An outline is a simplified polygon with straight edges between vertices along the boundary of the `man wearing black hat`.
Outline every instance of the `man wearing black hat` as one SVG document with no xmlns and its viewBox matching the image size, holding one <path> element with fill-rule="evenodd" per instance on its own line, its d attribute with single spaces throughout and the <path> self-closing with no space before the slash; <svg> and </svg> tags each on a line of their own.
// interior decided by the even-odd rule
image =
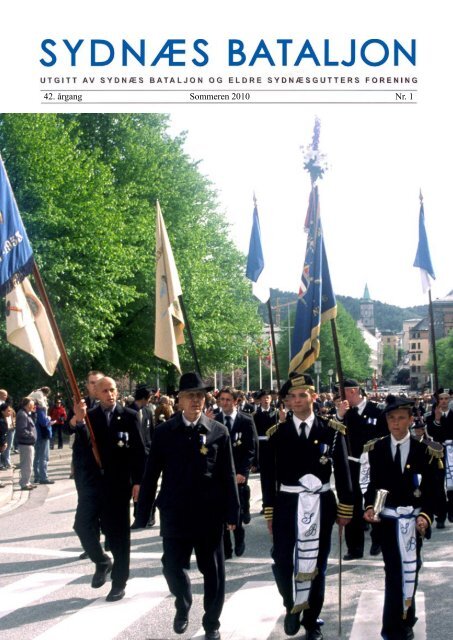
<svg viewBox="0 0 453 640">
<path fill-rule="evenodd" d="M 273 573 L 286 610 L 284 629 L 287 635 L 296 635 L 302 625 L 306 628 L 306 640 L 322 640 L 323 636 L 318 621 L 324 599 L 326 571 L 333 525 L 336 519 L 340 526 L 346 526 L 352 514 L 352 491 L 346 447 L 341 424 L 314 416 L 313 407 L 316 396 L 313 381 L 309 375 L 303 374 L 291 379 L 284 387 L 291 411 L 285 420 L 269 430 L 269 452 L 261 468 L 263 481 L 265 518 L 273 538 L 272 557 L 274 561 Z M 333 465 L 335 484 L 339 500 L 338 506 L 330 484 Z"/>
<path fill-rule="evenodd" d="M 453 523 L 453 412 L 449 407 L 449 403 L 453 395 L 453 391 L 449 389 L 439 388 L 434 395 L 436 403 L 431 413 L 425 417 L 427 428 L 427 433 L 433 440 L 442 444 L 444 448 L 444 452 L 445 472 L 442 474 L 440 496 L 439 511 L 436 515 L 436 528 L 441 529 L 445 528 L 445 521 L 448 514 L 448 521 Z"/>
<path fill-rule="evenodd" d="M 161 486 L 156 502 L 160 512 L 161 535 L 163 539 L 163 572 L 171 592 L 175 597 L 176 612 L 173 625 L 174 631 L 180 635 L 187 630 L 192 597 L 190 580 L 187 572 L 190 567 L 190 555 L 195 550 L 198 567 L 204 577 L 204 609 L 203 624 L 206 640 L 219 640 L 220 615 L 223 607 L 225 592 L 225 570 L 223 546 L 223 529 L 226 524 L 233 531 L 239 520 L 239 501 L 229 432 L 226 427 L 203 414 L 206 392 L 211 389 L 205 386 L 197 373 L 186 373 L 181 376 L 178 398 L 179 413 L 155 429 L 141 487 L 137 515 L 137 525 L 142 527 L 146 525 L 156 493 L 158 480 L 162 473 Z"/>
<path fill-rule="evenodd" d="M 337 419 L 345 424 L 350 471 L 354 495 L 354 510 L 352 519 L 345 530 L 345 536 L 347 551 L 343 560 L 351 560 L 363 557 L 365 540 L 363 516 L 363 498 L 360 477 L 364 470 L 361 466 L 361 457 L 366 443 L 372 439 L 388 434 L 386 422 L 381 409 L 372 401 L 368 401 L 358 382 L 353 379 L 344 379 L 345 399 L 337 404 Z M 372 544 L 370 550 L 370 555 L 380 555 L 380 546 L 375 531 L 372 526 L 371 533 Z"/>
<path fill-rule="evenodd" d="M 409 429 L 412 422 L 412 407 L 408 398 L 395 398 L 384 410 L 390 434 L 367 444 L 370 469 L 370 478 L 365 497 L 365 521 L 374 523 L 379 532 L 385 569 L 385 595 L 381 635 L 386 640 L 410 640 L 414 638 L 413 627 L 415 623 L 415 594 L 421 562 L 420 554 L 423 537 L 429 533 L 436 506 L 437 470 L 442 464 L 443 449 L 435 443 L 428 444 L 411 437 Z"/>
</svg>

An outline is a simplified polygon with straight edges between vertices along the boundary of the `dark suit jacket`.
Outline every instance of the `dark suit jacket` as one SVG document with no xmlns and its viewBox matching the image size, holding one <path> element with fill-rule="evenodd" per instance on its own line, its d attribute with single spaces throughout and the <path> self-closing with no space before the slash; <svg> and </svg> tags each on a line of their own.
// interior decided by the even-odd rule
<svg viewBox="0 0 453 640">
<path fill-rule="evenodd" d="M 266 412 L 259 407 L 253 415 L 254 422 L 259 436 L 265 436 L 268 429 L 278 423 L 278 411 L 272 408 Z"/>
<path fill-rule="evenodd" d="M 432 521 L 433 515 L 436 510 L 436 496 L 438 485 L 438 461 L 430 455 L 427 449 L 427 444 L 414 438 L 410 438 L 410 448 L 404 472 L 398 476 L 394 472 L 394 463 L 391 448 L 391 439 L 389 435 L 377 441 L 369 452 L 370 474 L 370 481 L 365 496 L 365 506 L 373 506 L 377 489 L 385 489 L 389 491 L 386 500 L 385 506 L 395 508 L 399 506 L 408 506 L 419 507 Z M 420 496 L 417 489 L 419 475 L 421 475 L 421 481 L 419 485 Z"/>
<path fill-rule="evenodd" d="M 224 523 L 237 524 L 239 516 L 239 502 L 230 437 L 226 427 L 202 414 L 196 429 L 187 428 L 183 422 L 182 413 L 178 413 L 168 421 L 156 427 L 151 446 L 141 487 L 136 519 L 138 526 L 146 526 L 156 494 L 158 479 L 162 473 L 160 490 L 157 497 L 156 504 L 160 511 L 161 535 L 169 537 L 191 537 L 202 534 L 208 530 Z"/>
<path fill-rule="evenodd" d="M 268 454 L 261 463 L 261 473 L 263 489 L 263 507 L 274 507 L 280 484 L 297 486 L 300 478 L 306 474 L 314 474 L 323 484 L 330 482 L 332 471 L 332 460 L 335 477 L 335 485 L 340 504 L 350 506 L 353 502 L 351 481 L 345 441 L 343 435 L 328 426 L 319 418 L 315 417 L 308 439 L 303 439 L 298 435 L 292 417 L 287 417 L 286 421 L 279 424 L 275 432 L 270 435 L 269 440 Z"/>
<path fill-rule="evenodd" d="M 257 442 L 254 436 L 256 432 L 252 418 L 250 416 L 240 412 L 237 412 L 235 420 L 232 426 L 230 435 L 232 446 L 233 456 L 236 473 L 248 477 L 251 467 L 255 462 Z M 217 414 L 215 419 L 222 424 L 225 424 L 223 411 Z"/>
<path fill-rule="evenodd" d="M 108 490 L 130 492 L 131 486 L 140 483 L 143 474 L 145 457 L 145 451 L 142 439 L 139 432 L 137 413 L 117 403 L 109 425 L 107 425 L 106 416 L 100 405 L 88 412 L 88 416 L 92 427 L 103 467 L 103 475 L 101 475 L 93 454 L 87 425 L 78 425 L 74 454 L 74 471 L 77 476 L 76 480 L 84 485 L 96 484 L 101 481 Z"/>
<path fill-rule="evenodd" d="M 364 445 L 371 440 L 388 434 L 388 429 L 385 416 L 374 401 L 368 401 L 365 406 L 364 410 L 360 416 L 350 408 L 344 416 L 344 423 L 347 428 L 347 438 L 349 441 L 350 453 L 353 457 L 359 459 L 363 451 Z"/>
</svg>

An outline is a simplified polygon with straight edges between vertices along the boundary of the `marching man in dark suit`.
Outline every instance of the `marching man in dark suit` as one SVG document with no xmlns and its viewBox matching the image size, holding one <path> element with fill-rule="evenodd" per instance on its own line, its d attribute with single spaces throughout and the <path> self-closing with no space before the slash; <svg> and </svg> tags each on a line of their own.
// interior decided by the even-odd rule
<svg viewBox="0 0 453 640">
<path fill-rule="evenodd" d="M 370 480 L 365 496 L 365 520 L 373 524 L 378 517 L 376 527 L 381 545 L 385 569 L 385 595 L 381 636 L 386 640 L 410 640 L 414 638 L 413 627 L 415 623 L 415 595 L 421 563 L 420 553 L 423 537 L 429 534 L 436 506 L 438 483 L 438 467 L 442 465 L 442 446 L 424 442 L 412 437 L 409 430 L 413 419 L 411 402 L 406 398 L 396 398 L 384 409 L 390 434 L 367 444 L 370 468 Z M 387 492 L 382 511 L 383 490 Z M 375 512 L 380 501 L 379 513 Z"/>
<path fill-rule="evenodd" d="M 363 499 L 361 483 L 361 474 L 365 473 L 361 465 L 361 457 L 366 443 L 370 440 L 387 434 L 386 422 L 381 410 L 374 401 L 369 401 L 362 391 L 358 382 L 353 379 L 344 379 L 345 400 L 338 403 L 337 408 L 337 419 L 343 422 L 346 428 L 346 433 L 350 470 L 354 496 L 354 508 L 352 520 L 345 530 L 345 537 L 348 550 L 343 559 L 348 561 L 363 557 L 365 537 L 363 515 Z M 374 529 L 372 526 L 371 534 L 372 544 L 370 550 L 370 555 L 379 555 L 381 551 L 379 544 L 375 537 Z"/>
<path fill-rule="evenodd" d="M 105 584 L 107 576 L 111 572 L 112 586 L 106 601 L 117 601 L 124 597 L 126 584 L 129 574 L 130 550 L 130 520 L 129 505 L 131 497 L 137 501 L 141 478 L 143 474 L 145 457 L 144 445 L 138 430 L 137 413 L 122 406 L 117 400 L 118 393 L 115 381 L 109 377 L 101 377 L 96 384 L 96 396 L 100 403 L 88 413 L 102 463 L 102 472 L 95 460 L 85 419 L 87 412 L 85 399 L 74 407 L 74 419 L 78 445 L 74 455 L 78 456 L 74 466 L 79 497 L 74 528 L 91 560 L 97 565 L 92 580 L 92 588 L 100 588 Z M 102 549 L 99 539 L 99 525 L 108 540 L 113 557 L 113 565 Z"/>
<path fill-rule="evenodd" d="M 253 420 L 250 416 L 236 410 L 238 398 L 236 390 L 226 387 L 220 390 L 218 399 L 221 411 L 214 417 L 217 421 L 223 424 L 228 428 L 232 445 L 233 455 L 241 509 L 239 523 L 233 533 L 235 544 L 234 549 L 236 556 L 242 556 L 245 551 L 245 530 L 243 524 L 244 515 L 249 514 L 250 489 L 248 485 L 248 479 L 251 467 L 256 455 L 256 444 Z M 225 558 L 232 558 L 232 550 L 230 531 L 226 530 L 224 534 L 224 542 Z"/>
<path fill-rule="evenodd" d="M 289 380 L 284 386 L 292 413 L 281 423 L 269 431 L 269 454 L 261 468 L 264 492 L 264 510 L 269 529 L 273 537 L 273 573 L 286 610 L 284 629 L 287 635 L 296 635 L 302 625 L 306 628 L 306 640 L 322 640 L 323 636 L 318 621 L 324 599 L 326 570 L 331 543 L 331 534 L 335 519 L 341 528 L 348 523 L 352 514 L 352 491 L 345 440 L 341 432 L 341 424 L 314 416 L 313 406 L 316 396 L 313 381 L 309 375 L 303 374 Z M 336 489 L 339 499 L 338 506 L 330 484 L 333 465 Z"/>
<path fill-rule="evenodd" d="M 163 572 L 171 592 L 175 597 L 176 612 L 173 625 L 174 631 L 181 635 L 188 628 L 189 612 L 192 602 L 191 586 L 188 574 L 191 552 L 195 551 L 198 567 L 204 578 L 204 609 L 203 624 L 206 640 L 218 640 L 221 614 L 225 595 L 225 569 L 223 543 L 223 530 L 226 522 L 229 530 L 234 530 L 239 520 L 239 501 L 229 432 L 225 426 L 207 417 L 203 412 L 206 394 L 208 390 L 197 373 L 186 373 L 181 376 L 178 398 L 179 413 L 155 429 L 141 488 L 136 521 L 139 526 L 146 526 L 156 493 L 158 480 L 162 473 L 161 485 L 156 504 L 160 512 L 161 535 L 163 539 Z"/>
</svg>

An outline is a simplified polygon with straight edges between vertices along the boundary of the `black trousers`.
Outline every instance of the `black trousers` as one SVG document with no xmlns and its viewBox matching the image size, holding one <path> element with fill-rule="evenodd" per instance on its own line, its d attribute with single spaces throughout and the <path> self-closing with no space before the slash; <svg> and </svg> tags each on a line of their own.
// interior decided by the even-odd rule
<svg viewBox="0 0 453 640">
<path fill-rule="evenodd" d="M 294 605 L 293 589 L 294 577 L 294 556 L 296 540 L 296 525 L 298 494 L 279 492 L 273 515 L 273 548 L 271 553 L 274 563 L 272 568 L 278 589 L 283 599 L 283 604 L 289 612 Z M 324 599 L 327 564 L 331 546 L 331 535 L 336 516 L 336 501 L 332 490 L 320 495 L 321 503 L 319 549 L 317 563 L 318 575 L 313 579 L 308 600 L 309 608 L 303 611 L 302 624 L 308 631 L 317 627 L 317 620 L 322 609 Z"/>
<path fill-rule="evenodd" d="M 398 537 L 397 519 L 383 517 L 378 525 L 384 563 L 385 573 L 385 593 L 381 635 L 386 640 L 405 640 L 408 629 L 412 628 L 416 622 L 415 613 L 415 597 L 418 581 L 418 574 L 421 567 L 421 559 L 420 554 L 422 543 L 421 537 L 417 534 L 416 540 L 417 548 L 417 566 L 416 571 L 414 597 L 405 619 L 403 619 L 402 561 L 397 541 Z"/>
<path fill-rule="evenodd" d="M 240 546 L 245 540 L 245 530 L 243 524 L 243 514 L 249 509 L 250 489 L 246 483 L 238 484 L 238 491 L 240 503 L 240 512 L 239 521 L 234 531 L 233 530 L 234 546 L 236 547 Z M 233 549 L 231 539 L 231 533 L 226 527 L 224 530 L 224 548 L 225 556 L 231 556 Z"/>
<path fill-rule="evenodd" d="M 209 528 L 209 530 L 194 536 L 181 538 L 163 536 L 163 553 L 162 562 L 164 575 L 171 593 L 175 596 L 175 605 L 178 615 L 187 616 L 192 604 L 191 582 L 188 573 L 192 551 L 195 552 L 197 566 L 204 578 L 204 614 L 202 622 L 204 629 L 208 631 L 218 629 L 220 625 L 219 619 L 222 611 L 225 597 L 225 568 L 222 533 L 224 526 L 220 523 L 216 523 Z"/>
<path fill-rule="evenodd" d="M 105 535 L 113 556 L 112 585 L 119 588 L 124 588 L 129 576 L 130 554 L 130 514 L 129 510 L 130 496 L 126 490 L 116 493 L 110 491 L 106 492 L 102 485 L 82 487 L 79 482 L 78 491 L 78 501 L 75 518 L 74 529 L 78 536 L 84 549 L 95 564 L 105 564 L 107 558 L 100 543 L 99 527 Z"/>
</svg>

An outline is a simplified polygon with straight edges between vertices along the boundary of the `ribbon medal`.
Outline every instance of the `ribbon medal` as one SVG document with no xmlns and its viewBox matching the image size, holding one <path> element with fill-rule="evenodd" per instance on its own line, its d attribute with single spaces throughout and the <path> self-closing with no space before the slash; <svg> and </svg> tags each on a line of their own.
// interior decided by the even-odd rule
<svg viewBox="0 0 453 640">
<path fill-rule="evenodd" d="M 326 444 L 320 444 L 319 446 L 321 454 L 321 456 L 319 460 L 320 463 L 324 465 L 328 463 L 329 459 L 327 455 L 329 451 L 329 446 Z"/>
<path fill-rule="evenodd" d="M 234 439 L 233 446 L 236 447 L 241 445 L 242 443 L 241 439 L 242 435 L 242 432 L 238 432 L 234 434 Z"/>
<path fill-rule="evenodd" d="M 200 448 L 200 452 L 202 455 L 206 455 L 208 453 L 208 449 L 206 446 L 206 434 L 199 433 Z"/>
<path fill-rule="evenodd" d="M 421 497 L 420 483 L 421 475 L 419 474 L 414 474 L 413 477 L 413 483 L 415 488 L 413 492 L 414 497 L 419 498 Z"/>
<path fill-rule="evenodd" d="M 117 445 L 119 447 L 124 447 L 124 446 L 128 447 L 129 433 L 127 432 L 117 432 L 117 436 L 118 440 Z"/>
</svg>

